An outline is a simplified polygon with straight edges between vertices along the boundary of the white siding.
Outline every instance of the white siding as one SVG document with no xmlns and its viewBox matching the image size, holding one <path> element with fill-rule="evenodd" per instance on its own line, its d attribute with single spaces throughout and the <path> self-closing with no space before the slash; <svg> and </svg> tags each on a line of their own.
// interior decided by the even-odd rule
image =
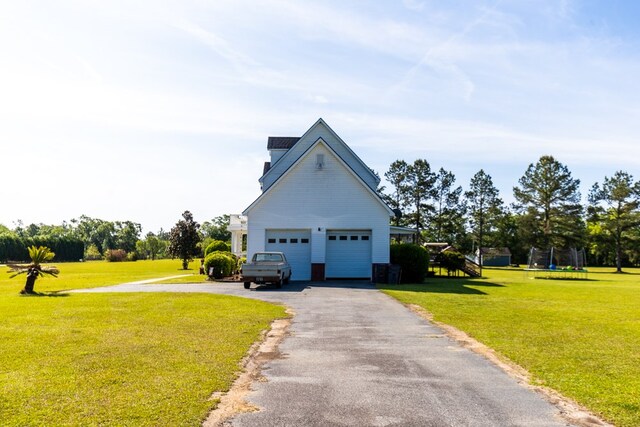
<svg viewBox="0 0 640 427">
<path fill-rule="evenodd" d="M 321 143 L 314 148 L 261 199 L 247 210 L 248 222 L 248 258 L 254 253 L 265 249 L 265 229 L 311 229 L 312 235 L 311 259 L 313 263 L 321 263 L 325 262 L 326 230 L 371 230 L 371 263 L 389 263 L 389 212 L 377 197 L 369 192 L 360 180 L 352 174 L 328 148 Z M 315 162 L 316 154 L 324 154 L 325 164 L 322 170 L 316 169 Z"/>
<path fill-rule="evenodd" d="M 329 127 L 324 121 L 319 120 L 315 125 L 311 127 L 295 145 L 286 153 L 286 157 L 282 157 L 283 161 L 274 165 L 272 159 L 272 167 L 262 179 L 263 190 L 267 190 L 301 155 L 319 139 L 321 139 L 335 151 L 361 178 L 369 187 L 375 191 L 379 182 L 377 178 L 371 171 L 357 156 Z"/>
<path fill-rule="evenodd" d="M 289 150 L 286 149 L 274 149 L 270 150 L 270 162 L 272 166 Z"/>
</svg>

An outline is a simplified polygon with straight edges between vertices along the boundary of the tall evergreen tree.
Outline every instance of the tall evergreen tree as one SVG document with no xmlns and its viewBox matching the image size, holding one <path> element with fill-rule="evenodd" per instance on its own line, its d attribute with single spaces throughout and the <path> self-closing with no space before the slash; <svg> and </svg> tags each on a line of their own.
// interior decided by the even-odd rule
<svg viewBox="0 0 640 427">
<path fill-rule="evenodd" d="M 408 215 L 408 222 L 416 228 L 417 232 L 418 243 L 423 239 L 421 232 L 425 227 L 425 221 L 433 212 L 433 206 L 429 202 L 434 196 L 434 186 L 436 179 L 436 175 L 432 172 L 428 161 L 424 159 L 417 159 L 407 169 L 407 188 L 405 200 L 406 208 L 411 211 Z"/>
<path fill-rule="evenodd" d="M 471 178 L 469 190 L 465 194 L 469 211 L 469 216 L 471 228 L 473 234 L 478 243 L 479 254 L 480 274 L 482 274 L 482 248 L 484 244 L 485 236 L 490 229 L 495 226 L 502 213 L 502 201 L 499 196 L 499 191 L 493 184 L 491 176 L 487 174 L 481 169 Z"/>
<path fill-rule="evenodd" d="M 635 235 L 634 231 L 640 226 L 640 182 L 634 182 L 633 176 L 623 171 L 617 171 L 612 178 L 605 177 L 601 187 L 599 183 L 594 184 L 589 194 L 589 215 L 594 222 L 600 225 L 604 237 L 612 243 L 615 248 L 616 269 L 617 273 L 622 273 L 622 265 L 623 251 Z"/>
<path fill-rule="evenodd" d="M 515 200 L 514 207 L 521 215 L 519 227 L 525 242 L 535 247 L 546 248 L 553 246 L 560 247 L 575 247 L 582 243 L 584 239 L 585 228 L 582 218 L 582 207 L 580 203 L 579 180 L 572 178 L 569 169 L 551 156 L 546 155 L 541 157 L 536 164 L 530 164 L 525 173 L 519 180 L 520 185 L 513 188 Z"/>
<path fill-rule="evenodd" d="M 175 226 L 171 229 L 169 238 L 170 244 L 168 250 L 170 255 L 182 260 L 183 269 L 187 270 L 189 261 L 199 254 L 198 244 L 202 238 L 198 232 L 200 225 L 193 220 L 193 216 L 189 211 L 185 211 L 182 215 L 183 219 L 178 221 Z"/>
<path fill-rule="evenodd" d="M 391 194 L 382 194 L 383 199 L 392 209 L 400 211 L 404 216 L 406 209 L 406 203 L 408 189 L 407 185 L 407 181 L 409 166 L 404 160 L 395 160 L 390 166 L 388 171 L 384 175 L 386 179 L 393 187 Z M 402 225 L 402 218 L 398 214 L 394 220 L 396 226 Z"/>
<path fill-rule="evenodd" d="M 430 240 L 440 242 L 447 242 L 451 244 L 458 244 L 464 234 L 464 223 L 465 205 L 461 199 L 462 191 L 462 186 L 454 187 L 456 178 L 453 173 L 442 168 L 441 167 L 435 177 L 433 205 L 434 211 L 427 227 L 427 234 Z"/>
</svg>

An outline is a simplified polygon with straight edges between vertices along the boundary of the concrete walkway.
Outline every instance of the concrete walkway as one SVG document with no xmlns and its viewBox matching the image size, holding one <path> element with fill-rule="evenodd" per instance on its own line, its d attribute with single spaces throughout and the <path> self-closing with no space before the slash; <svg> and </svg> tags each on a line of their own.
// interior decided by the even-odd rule
<svg viewBox="0 0 640 427">
<path fill-rule="evenodd" d="M 533 391 L 527 389 L 482 357 L 464 348 L 444 335 L 442 331 L 370 285 L 362 283 L 291 284 L 280 290 L 263 288 L 244 290 L 240 284 L 166 285 L 143 285 L 129 284 L 99 289 L 88 289 L 83 292 L 160 292 L 207 292 L 236 295 L 287 304 L 296 312 L 289 335 L 280 346 L 283 358 L 268 363 L 262 372 L 268 381 L 255 383 L 248 401 L 262 409 L 257 412 L 240 414 L 229 422 L 234 426 L 513 426 L 564 426 L 571 425 L 559 418 L 558 410 Z"/>
</svg>

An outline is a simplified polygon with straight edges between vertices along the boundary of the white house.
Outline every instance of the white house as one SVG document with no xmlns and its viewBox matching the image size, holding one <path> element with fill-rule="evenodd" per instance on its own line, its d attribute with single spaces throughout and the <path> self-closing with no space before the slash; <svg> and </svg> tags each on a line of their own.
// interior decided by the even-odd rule
<svg viewBox="0 0 640 427">
<path fill-rule="evenodd" d="M 380 180 L 323 120 L 319 119 L 302 137 L 269 137 L 267 148 L 271 157 L 265 164 L 263 176 L 259 180 L 262 186 L 262 194 L 241 214 L 246 218 L 247 258 L 260 251 L 283 251 L 292 265 L 293 280 L 324 280 L 330 278 L 372 278 L 375 266 L 389 264 L 390 220 L 394 213 L 379 196 L 376 190 Z M 236 231 L 234 241 L 242 237 L 242 232 Z"/>
</svg>

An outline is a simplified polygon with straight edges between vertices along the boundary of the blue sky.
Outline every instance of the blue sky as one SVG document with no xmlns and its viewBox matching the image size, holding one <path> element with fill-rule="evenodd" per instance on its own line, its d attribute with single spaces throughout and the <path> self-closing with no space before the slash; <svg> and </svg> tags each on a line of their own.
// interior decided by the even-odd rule
<svg viewBox="0 0 640 427">
<path fill-rule="evenodd" d="M 555 155 L 581 182 L 584 196 L 592 184 L 622 168 L 640 179 L 640 39 L 639 35 L 640 3 L 633 1 L 314 1 L 77 1 L 25 1 L 0 3 L 0 223 L 13 227 L 14 221 L 58 223 L 84 214 L 108 220 L 131 220 L 142 223 L 146 231 L 170 228 L 188 208 L 200 222 L 225 213 L 239 213 L 257 197 L 268 136 L 300 136 L 321 116 L 368 165 L 383 175 L 392 160 L 426 158 L 434 169 L 443 167 L 454 172 L 463 188 L 481 167 L 492 176 L 504 200 L 512 201 L 512 189 L 529 165 L 545 154 Z"/>
</svg>

